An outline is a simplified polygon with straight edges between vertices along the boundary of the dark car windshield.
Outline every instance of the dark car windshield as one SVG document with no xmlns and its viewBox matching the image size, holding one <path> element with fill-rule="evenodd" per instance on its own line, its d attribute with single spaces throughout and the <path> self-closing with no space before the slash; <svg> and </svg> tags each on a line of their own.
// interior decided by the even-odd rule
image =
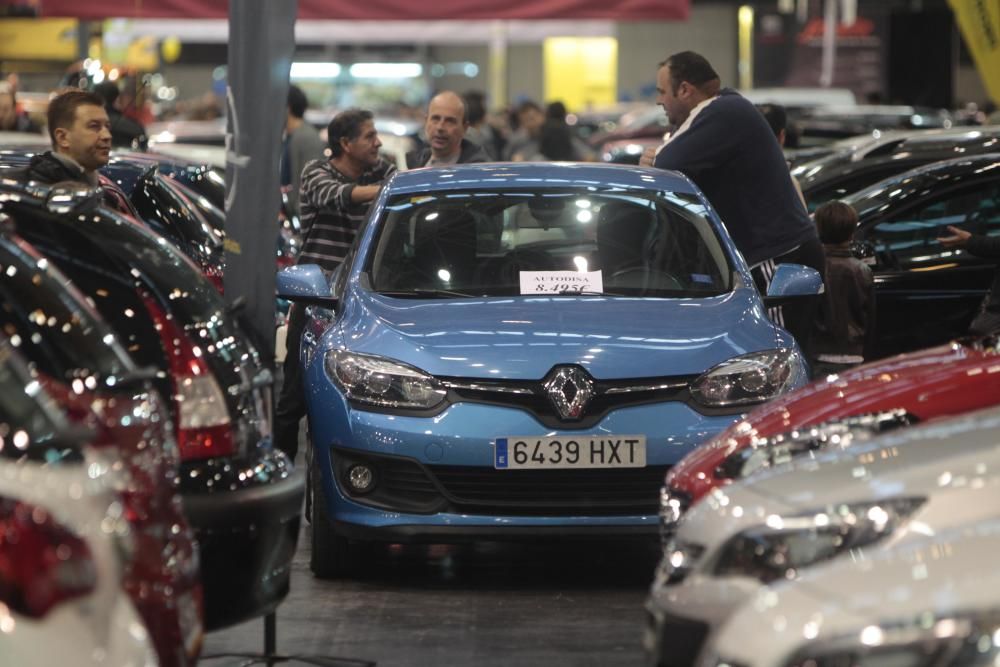
<svg viewBox="0 0 1000 667">
<path fill-rule="evenodd" d="M 447 191 L 396 196 L 389 201 L 380 222 L 378 238 L 366 264 L 372 290 L 399 296 L 479 296 L 531 294 L 536 291 L 591 292 L 628 296 L 676 297 L 717 295 L 730 289 L 730 271 L 726 254 L 707 215 L 706 207 L 693 195 L 661 192 L 530 189 L 516 190 Z"/>
<path fill-rule="evenodd" d="M 108 165 L 103 171 L 111 179 L 125 192 L 143 219 L 155 229 L 173 240 L 178 239 L 203 248 L 203 252 L 220 251 L 224 238 L 221 228 L 216 228 L 214 220 L 208 220 L 198 208 L 197 203 L 190 200 L 186 189 L 175 181 L 159 173 L 148 173 L 150 167 L 118 160 Z"/>
<path fill-rule="evenodd" d="M 96 375 L 98 379 L 119 376 L 132 369 L 132 364 L 113 336 L 110 329 L 83 300 L 63 286 L 66 281 L 46 260 L 7 236 L 0 238 L 0 298 L 0 328 L 5 336 L 25 351 L 26 356 L 37 364 L 42 371 L 53 377 L 68 380 Z"/>
</svg>

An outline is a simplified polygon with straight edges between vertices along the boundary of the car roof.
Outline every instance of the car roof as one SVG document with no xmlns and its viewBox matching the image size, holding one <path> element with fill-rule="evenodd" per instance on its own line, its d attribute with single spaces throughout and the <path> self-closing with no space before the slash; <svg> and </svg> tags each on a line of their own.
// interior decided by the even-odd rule
<svg viewBox="0 0 1000 667">
<path fill-rule="evenodd" d="M 456 165 L 446 168 L 426 168 L 397 173 L 390 186 L 392 193 L 413 193 L 430 190 L 505 189 L 521 188 L 588 189 L 616 188 L 642 190 L 660 189 L 681 193 L 696 194 L 697 190 L 691 181 L 678 172 L 625 165 L 594 163 L 570 163 L 515 162 Z"/>
</svg>

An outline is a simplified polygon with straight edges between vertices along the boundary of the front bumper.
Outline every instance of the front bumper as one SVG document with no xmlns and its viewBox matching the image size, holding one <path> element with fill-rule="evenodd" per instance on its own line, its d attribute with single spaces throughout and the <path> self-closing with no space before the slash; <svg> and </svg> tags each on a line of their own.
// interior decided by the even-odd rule
<svg viewBox="0 0 1000 667">
<path fill-rule="evenodd" d="M 310 396 L 310 427 L 314 449 L 313 464 L 319 466 L 329 515 L 345 534 L 359 534 L 369 527 L 368 538 L 385 540 L 478 537 L 516 537 L 519 531 L 532 536 L 557 529 L 563 534 L 607 534 L 612 527 L 623 527 L 625 533 L 657 534 L 659 493 L 668 467 L 705 439 L 725 429 L 738 415 L 702 415 L 680 402 L 641 405 L 613 411 L 591 429 L 554 431 L 544 427 L 523 410 L 462 402 L 431 418 L 353 410 L 332 396 L 328 403 L 321 394 Z M 493 462 L 496 437 L 563 435 L 576 438 L 586 433 L 605 435 L 646 433 L 646 467 L 575 470 L 495 470 Z M 372 464 L 376 472 L 376 491 L 361 494 L 347 491 L 346 471 L 355 463 Z"/>
<path fill-rule="evenodd" d="M 268 450 L 244 465 L 216 460 L 215 464 L 183 468 L 181 489 L 185 513 L 198 538 L 205 606 L 205 628 L 208 632 L 272 612 L 288 593 L 292 557 L 295 552 L 305 486 L 304 475 L 293 469 L 284 453 Z"/>
<path fill-rule="evenodd" d="M 646 603 L 646 623 L 643 636 L 643 643 L 647 658 L 646 664 L 658 667 L 676 667 L 696 664 L 698 657 L 710 643 L 712 635 L 730 616 L 733 612 L 753 597 L 764 586 L 754 579 L 730 577 L 722 578 L 691 575 L 681 583 L 665 585 L 655 584 Z"/>
</svg>

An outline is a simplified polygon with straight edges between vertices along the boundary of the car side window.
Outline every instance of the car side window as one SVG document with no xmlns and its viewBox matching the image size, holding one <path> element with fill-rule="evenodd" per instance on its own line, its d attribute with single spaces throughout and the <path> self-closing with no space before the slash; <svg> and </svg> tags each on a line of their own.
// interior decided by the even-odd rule
<svg viewBox="0 0 1000 667">
<path fill-rule="evenodd" d="M 875 225 L 863 233 L 864 239 L 874 246 L 879 265 L 900 270 L 917 270 L 939 264 L 943 261 L 953 261 L 952 252 L 941 245 L 936 238 L 949 235 L 946 227 L 951 225 L 971 232 L 993 236 L 1000 235 L 1000 183 L 982 183 L 974 186 L 956 190 L 918 205 Z"/>
</svg>

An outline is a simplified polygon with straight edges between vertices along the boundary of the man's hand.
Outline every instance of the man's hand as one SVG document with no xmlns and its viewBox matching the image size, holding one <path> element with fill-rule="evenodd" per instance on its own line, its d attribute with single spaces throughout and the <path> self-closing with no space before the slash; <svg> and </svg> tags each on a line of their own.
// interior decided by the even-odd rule
<svg viewBox="0 0 1000 667">
<path fill-rule="evenodd" d="M 950 225 L 946 228 L 951 234 L 950 236 L 938 237 L 936 240 L 944 246 L 949 248 L 954 247 L 963 247 L 972 235 L 970 232 L 962 230 L 956 227 Z"/>
<path fill-rule="evenodd" d="M 649 167 L 653 166 L 655 159 L 657 150 L 657 146 L 650 146 L 644 150 L 640 158 L 639 165 L 645 167 Z"/>
</svg>

